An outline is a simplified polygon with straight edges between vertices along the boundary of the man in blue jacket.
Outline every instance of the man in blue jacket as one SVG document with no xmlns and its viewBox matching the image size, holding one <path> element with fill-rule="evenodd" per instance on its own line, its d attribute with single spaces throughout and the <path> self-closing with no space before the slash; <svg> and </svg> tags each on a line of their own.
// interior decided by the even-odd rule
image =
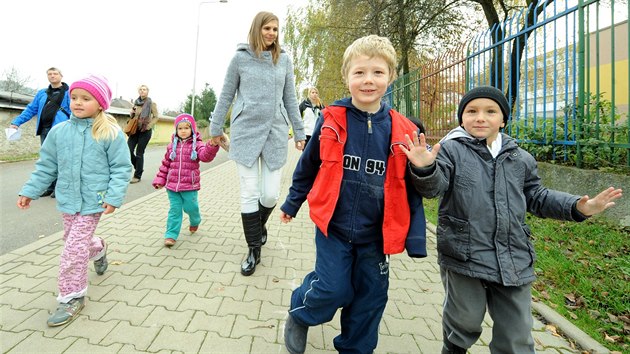
<svg viewBox="0 0 630 354">
<path fill-rule="evenodd" d="M 25 110 L 12 121 L 10 126 L 15 129 L 37 116 L 36 131 L 36 135 L 40 135 L 40 144 L 43 144 L 50 129 L 55 125 L 69 119 L 70 113 L 70 102 L 67 84 L 61 81 L 63 77 L 61 72 L 58 68 L 52 67 L 47 70 L 47 75 L 50 85 L 45 89 L 38 91 L 32 102 L 28 104 Z M 55 180 L 49 187 L 41 196 L 43 197 L 48 196 L 54 197 Z"/>
</svg>

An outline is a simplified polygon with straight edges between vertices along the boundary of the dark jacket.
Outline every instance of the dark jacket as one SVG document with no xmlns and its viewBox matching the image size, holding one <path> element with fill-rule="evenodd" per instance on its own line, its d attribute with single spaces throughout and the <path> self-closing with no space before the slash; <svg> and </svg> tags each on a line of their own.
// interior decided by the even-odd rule
<svg viewBox="0 0 630 354">
<path fill-rule="evenodd" d="M 531 232 L 525 221 L 526 211 L 538 216 L 564 220 L 582 221 L 586 218 L 575 209 L 579 197 L 543 187 L 537 172 L 537 163 L 531 155 L 517 146 L 516 141 L 507 135 L 502 134 L 502 147 L 497 157 L 493 158 L 484 140 L 472 137 L 463 128 L 459 127 L 450 132 L 441 143 L 436 163 L 424 169 L 414 169 L 414 178 L 418 180 L 419 190 L 422 196 L 428 198 L 440 196 L 439 215 L 437 231 L 438 262 L 441 266 L 461 274 L 509 286 L 519 286 L 535 281 L 534 263 L 536 258 L 530 238 Z"/>
<path fill-rule="evenodd" d="M 365 243 L 383 240 L 383 228 L 385 209 L 385 188 L 388 169 L 394 167 L 387 164 L 391 149 L 399 149 L 391 139 L 392 123 L 389 106 L 383 104 L 377 113 L 371 114 L 360 111 L 351 104 L 350 99 L 343 99 L 331 105 L 346 107 L 346 119 L 347 141 L 339 143 L 337 162 L 344 165 L 339 188 L 331 188 L 328 198 L 333 204 L 334 210 L 327 225 L 327 230 L 320 228 L 324 233 L 328 233 L 352 243 Z M 307 146 L 294 172 L 293 182 L 286 200 L 281 209 L 289 215 L 295 216 L 311 190 L 322 192 L 322 188 L 314 188 L 314 183 L 324 166 L 322 162 L 322 153 L 332 157 L 329 152 L 324 152 L 321 141 L 324 133 L 323 125 L 325 120 L 319 120 L 312 139 Z M 406 231 L 399 240 L 386 244 L 386 254 L 401 253 L 408 232 L 417 235 L 424 235 L 425 229 L 424 218 L 419 223 L 406 221 Z M 410 172 L 405 156 L 405 164 L 402 170 L 404 184 L 406 175 Z M 407 194 L 417 194 L 413 186 L 406 185 Z M 415 206 L 423 207 L 417 198 L 414 202 Z M 326 124 L 327 138 L 332 133 Z M 416 128 L 410 122 L 407 127 Z M 413 226 L 414 230 L 409 231 L 409 225 Z M 323 197 L 318 194 L 318 201 Z M 336 147 L 326 145 L 331 149 Z M 322 224 L 317 220 L 316 225 Z M 424 249 L 416 252 L 422 253 Z"/>
</svg>

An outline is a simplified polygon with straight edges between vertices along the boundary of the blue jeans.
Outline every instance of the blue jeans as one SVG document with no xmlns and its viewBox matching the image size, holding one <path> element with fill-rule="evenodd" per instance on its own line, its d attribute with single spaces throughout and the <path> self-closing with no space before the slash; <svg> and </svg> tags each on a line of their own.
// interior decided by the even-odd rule
<svg viewBox="0 0 630 354">
<path fill-rule="evenodd" d="M 179 235 L 182 223 L 183 215 L 182 210 L 188 214 L 190 221 L 190 226 L 197 226 L 200 224 L 201 220 L 198 201 L 198 191 L 191 191 L 175 192 L 167 190 L 170 206 L 168 214 L 167 225 L 165 236 L 167 238 L 177 239 Z"/>
<path fill-rule="evenodd" d="M 290 314 L 295 321 L 303 325 L 313 326 L 328 322 L 333 318 L 338 308 L 342 308 L 341 315 L 341 334 L 334 338 L 334 346 L 338 352 L 370 353 L 376 348 L 378 339 L 378 327 L 388 299 L 389 273 L 389 265 L 384 254 L 382 240 L 365 244 L 352 244 L 330 234 L 327 238 L 318 228 L 315 235 L 316 250 L 315 270 L 306 276 L 301 286 L 292 291 Z"/>
</svg>

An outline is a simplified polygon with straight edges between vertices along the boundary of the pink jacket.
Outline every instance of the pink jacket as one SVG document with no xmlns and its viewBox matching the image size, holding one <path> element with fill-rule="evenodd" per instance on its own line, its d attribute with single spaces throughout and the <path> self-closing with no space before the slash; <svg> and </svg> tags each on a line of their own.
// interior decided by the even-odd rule
<svg viewBox="0 0 630 354">
<path fill-rule="evenodd" d="M 216 157 L 219 147 L 204 143 L 198 133 L 196 135 L 196 143 L 197 159 L 192 161 L 191 156 L 193 145 L 193 139 L 189 138 L 183 141 L 179 140 L 175 148 L 176 149 L 174 159 L 170 159 L 174 143 L 169 143 L 167 150 L 157 174 L 153 182 L 153 186 L 164 186 L 173 192 L 200 190 L 200 172 L 199 165 L 200 161 L 205 162 L 210 162 Z"/>
</svg>

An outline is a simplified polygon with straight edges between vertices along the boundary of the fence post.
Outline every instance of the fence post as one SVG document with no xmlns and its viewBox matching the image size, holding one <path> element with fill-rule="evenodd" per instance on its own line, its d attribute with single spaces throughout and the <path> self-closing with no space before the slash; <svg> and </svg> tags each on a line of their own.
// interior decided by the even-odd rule
<svg viewBox="0 0 630 354">
<path fill-rule="evenodd" d="M 585 45 L 588 40 L 584 24 L 585 19 L 584 12 L 584 7 L 583 0 L 578 0 L 578 36 L 579 40 L 578 53 L 578 65 L 577 69 L 578 75 L 578 108 L 576 144 L 577 155 L 576 160 L 576 166 L 581 169 L 582 165 L 582 160 L 581 141 L 583 134 L 583 128 L 582 124 L 585 116 L 586 116 L 585 108 L 587 104 L 585 100 L 585 75 L 586 71 L 585 66 Z"/>
</svg>

